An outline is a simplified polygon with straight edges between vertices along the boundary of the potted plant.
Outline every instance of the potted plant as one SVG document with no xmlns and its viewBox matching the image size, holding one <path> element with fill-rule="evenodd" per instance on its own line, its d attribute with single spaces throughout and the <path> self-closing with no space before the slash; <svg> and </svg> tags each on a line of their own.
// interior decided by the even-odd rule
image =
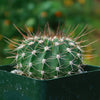
<svg viewBox="0 0 100 100">
<path fill-rule="evenodd" d="M 0 66 L 0 95 L 1 100 L 9 100 L 13 98 L 15 100 L 100 100 L 100 85 L 99 87 L 100 81 L 100 77 L 99 79 L 100 73 L 100 68 L 96 66 L 86 65 L 85 66 L 82 62 L 82 57 L 83 51 L 80 44 L 81 43 L 85 41 L 76 42 L 82 35 L 83 37 L 82 30 L 78 36 L 79 37 L 73 38 L 75 39 L 70 38 L 77 28 L 77 27 L 66 36 L 63 34 L 59 33 L 53 34 L 45 32 L 43 34 L 39 33 L 35 35 L 33 35 L 30 33 L 26 36 L 15 26 L 22 35 L 24 38 L 23 40 L 15 42 L 11 40 L 10 40 L 14 45 L 16 47 L 13 52 L 15 58 L 16 64 L 14 65 L 10 65 Z"/>
</svg>

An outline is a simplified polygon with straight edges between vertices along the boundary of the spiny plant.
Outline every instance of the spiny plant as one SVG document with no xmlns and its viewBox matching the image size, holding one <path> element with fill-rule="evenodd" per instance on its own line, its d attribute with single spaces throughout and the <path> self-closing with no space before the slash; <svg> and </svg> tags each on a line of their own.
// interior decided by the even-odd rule
<svg viewBox="0 0 100 100">
<path fill-rule="evenodd" d="M 41 79 L 49 79 L 56 78 L 73 74 L 80 73 L 84 72 L 83 68 L 81 67 L 83 63 L 83 56 L 84 51 L 82 48 L 82 47 L 86 47 L 88 45 L 81 46 L 82 43 L 86 42 L 86 40 L 82 41 L 80 38 L 88 34 L 90 32 L 88 31 L 87 30 L 87 26 L 84 27 L 78 34 L 74 36 L 73 34 L 73 32 L 74 34 L 78 27 L 78 24 L 73 30 L 69 31 L 71 29 L 67 29 L 67 33 L 65 35 L 63 31 L 58 31 L 54 34 L 55 33 L 50 32 L 50 30 L 42 32 L 37 32 L 36 34 L 28 32 L 27 35 L 24 34 L 15 26 L 18 31 L 20 32 L 24 39 L 16 42 L 11 40 L 10 40 L 15 47 L 14 51 L 13 49 L 13 54 L 16 56 L 11 56 L 15 58 L 16 65 L 16 69 L 11 71 L 11 73 L 14 73 L 27 76 L 32 78 Z M 88 44 L 89 45 L 92 43 Z M 79 40 L 81 41 L 78 41 Z"/>
</svg>

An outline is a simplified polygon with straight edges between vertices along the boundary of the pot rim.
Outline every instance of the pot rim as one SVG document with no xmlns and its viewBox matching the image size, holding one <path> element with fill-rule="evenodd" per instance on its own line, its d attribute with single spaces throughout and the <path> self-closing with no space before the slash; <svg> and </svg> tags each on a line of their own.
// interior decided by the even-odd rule
<svg viewBox="0 0 100 100">
<path fill-rule="evenodd" d="M 100 66 L 89 65 L 83 64 L 82 67 L 83 67 L 85 71 L 82 73 L 73 74 L 66 76 L 64 76 L 52 79 L 46 79 L 42 80 L 38 79 L 25 76 L 11 73 L 9 72 L 14 69 L 13 66 L 17 65 L 15 64 L 9 64 L 7 65 L 0 65 L 0 72 L 4 72 L 14 75 L 26 78 L 31 79 L 37 81 L 51 81 L 60 79 L 65 78 L 69 78 L 75 76 L 82 75 L 87 73 L 91 73 L 100 71 Z M 9 69 L 10 67 L 10 71 Z M 88 70 L 87 71 L 87 69 L 88 69 Z"/>
</svg>

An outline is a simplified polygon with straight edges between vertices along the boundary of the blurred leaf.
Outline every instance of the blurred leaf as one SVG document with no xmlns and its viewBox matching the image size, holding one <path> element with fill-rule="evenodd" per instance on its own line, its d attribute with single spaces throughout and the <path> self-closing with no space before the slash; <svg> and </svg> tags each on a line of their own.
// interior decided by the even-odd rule
<svg viewBox="0 0 100 100">
<path fill-rule="evenodd" d="M 29 18 L 26 22 L 26 26 L 31 26 L 35 25 L 35 19 L 33 18 Z"/>
</svg>

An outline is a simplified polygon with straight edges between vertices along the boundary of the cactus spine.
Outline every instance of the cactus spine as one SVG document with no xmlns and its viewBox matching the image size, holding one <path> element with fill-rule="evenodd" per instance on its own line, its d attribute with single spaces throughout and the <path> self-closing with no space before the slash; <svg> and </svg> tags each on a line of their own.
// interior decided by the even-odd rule
<svg viewBox="0 0 100 100">
<path fill-rule="evenodd" d="M 65 36 L 57 35 L 52 35 L 52 36 L 45 34 L 47 35 L 41 35 L 37 34 L 39 35 L 31 35 L 24 38 L 14 51 L 16 52 L 16 56 L 15 58 L 17 65 L 16 67 L 17 69 L 10 72 L 14 73 L 27 76 L 32 78 L 41 79 L 49 79 L 56 78 L 69 75 L 76 73 L 82 73 L 83 69 L 81 68 L 82 62 L 82 50 L 80 46 L 76 41 L 71 39 L 71 38 Z"/>
</svg>

